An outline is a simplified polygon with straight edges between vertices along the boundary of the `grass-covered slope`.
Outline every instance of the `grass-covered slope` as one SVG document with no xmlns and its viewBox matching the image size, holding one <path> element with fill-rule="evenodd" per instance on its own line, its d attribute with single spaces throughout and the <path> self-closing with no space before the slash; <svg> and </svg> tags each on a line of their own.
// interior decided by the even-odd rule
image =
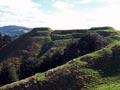
<svg viewBox="0 0 120 90">
<path fill-rule="evenodd" d="M 120 60 L 120 58 L 118 55 L 120 52 L 120 43 L 116 42 L 109 45 L 102 49 L 92 53 L 76 58 L 63 65 L 53 69 L 46 71 L 48 72 L 39 73 L 31 77 L 24 80 L 19 81 L 11 84 L 6 85 L 0 88 L 2 90 L 34 90 L 32 89 L 41 90 L 48 90 L 48 88 L 51 90 L 82 90 L 80 89 L 87 90 L 85 89 L 94 90 L 107 90 L 103 88 L 109 88 L 108 90 L 115 90 L 119 90 L 119 85 L 116 81 L 116 77 L 118 80 L 117 80 L 119 83 L 119 77 L 116 75 L 119 75 L 120 67 L 119 63 L 120 63 L 119 58 Z M 112 89 L 113 87 L 109 85 L 112 85 L 118 89 Z M 116 84 L 112 84 L 115 82 L 116 82 Z M 104 86 L 108 85 L 107 86 L 107 87 Z"/>
<path fill-rule="evenodd" d="M 48 71 L 43 73 L 39 73 L 34 76 L 24 80 L 23 81 L 19 81 L 12 84 L 10 84 L 6 86 L 1 87 L 1 90 L 25 90 L 23 89 L 28 90 L 34 90 L 32 89 L 39 90 L 48 90 L 48 87 L 51 90 L 71 90 L 69 89 L 74 90 L 78 90 L 82 88 L 86 88 L 86 85 L 92 81 L 96 80 L 99 76 L 97 72 L 91 69 L 87 68 L 87 67 L 86 63 L 81 61 L 78 59 L 79 60 L 72 61 L 64 65 Z"/>
<path fill-rule="evenodd" d="M 120 66 L 119 63 L 120 56 L 119 58 L 120 51 L 119 53 L 120 47 L 119 40 L 120 40 L 119 36 L 120 34 L 112 28 L 110 27 L 104 27 L 102 28 L 92 28 L 88 30 L 73 30 L 63 31 L 65 30 L 53 31 L 48 28 L 36 28 L 32 31 L 22 36 L 15 41 L 13 42 L 1 51 L 1 55 L 5 55 L 4 57 L 6 58 L 6 53 L 7 55 L 7 59 L 0 63 L 0 80 L 2 80 L 1 85 L 15 81 L 18 81 L 11 84 L 6 85 L 0 88 L 3 90 L 48 90 L 48 88 L 51 90 L 78 90 L 95 89 L 99 88 L 100 84 L 104 86 L 103 78 L 107 78 L 114 75 L 119 74 L 119 70 Z M 99 45 L 101 44 L 102 46 L 104 40 L 108 42 L 106 44 L 107 46 L 103 48 Z M 86 33 L 92 33 L 99 33 L 97 34 L 89 34 L 85 36 Z M 22 80 L 19 79 L 26 78 L 26 77 L 30 77 L 29 78 Z M 12 50 L 12 55 L 11 53 L 9 50 Z M 93 41 L 92 46 L 91 45 L 91 41 L 92 43 Z M 30 75 L 35 75 L 33 76 Z"/>
<path fill-rule="evenodd" d="M 101 79 L 102 83 L 95 86 L 96 87 L 91 88 L 91 90 L 120 90 L 120 75 L 118 73 L 118 75 L 107 77 Z"/>
</svg>

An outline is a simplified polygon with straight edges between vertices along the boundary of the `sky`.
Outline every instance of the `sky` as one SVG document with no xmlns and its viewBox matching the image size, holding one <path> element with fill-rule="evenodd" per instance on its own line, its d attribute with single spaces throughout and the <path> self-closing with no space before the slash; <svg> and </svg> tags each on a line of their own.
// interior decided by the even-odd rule
<svg viewBox="0 0 120 90">
<path fill-rule="evenodd" d="M 12 25 L 16 25 L 29 27 L 33 28 L 34 27 L 49 27 L 53 29 L 72 29 L 85 28 L 96 27 L 107 26 L 111 26 L 117 29 L 120 29 L 120 0 L 0 0 L 0 26 Z"/>
</svg>

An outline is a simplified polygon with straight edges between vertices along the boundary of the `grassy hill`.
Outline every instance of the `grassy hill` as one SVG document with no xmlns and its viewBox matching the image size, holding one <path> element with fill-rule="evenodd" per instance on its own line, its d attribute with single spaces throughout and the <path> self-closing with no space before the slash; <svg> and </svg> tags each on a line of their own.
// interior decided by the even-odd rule
<svg viewBox="0 0 120 90">
<path fill-rule="evenodd" d="M 102 27 L 96 28 L 97 27 L 86 30 L 63 30 L 53 31 L 49 28 L 36 28 L 32 30 L 32 31 L 28 33 L 23 35 L 15 41 L 14 41 L 10 44 L 1 50 L 0 49 L 0 54 L 4 56 L 1 57 L 0 70 L 0 81 L 1 85 L 5 85 L 0 87 L 0 90 L 48 90 L 48 88 L 51 90 L 119 90 L 120 88 L 119 82 L 120 80 L 119 75 L 120 69 L 120 60 L 119 62 L 120 56 L 120 39 L 119 37 L 120 33 L 112 28 L 110 27 Z M 24 49 L 24 53 L 17 54 L 19 50 L 20 51 Z M 27 53 L 25 53 L 26 50 Z M 14 47 L 15 49 L 12 48 Z"/>
</svg>

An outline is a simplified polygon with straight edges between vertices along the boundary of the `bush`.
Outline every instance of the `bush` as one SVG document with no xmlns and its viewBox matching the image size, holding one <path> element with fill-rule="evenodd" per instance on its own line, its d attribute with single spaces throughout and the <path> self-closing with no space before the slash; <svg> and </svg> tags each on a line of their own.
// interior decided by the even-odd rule
<svg viewBox="0 0 120 90">
<path fill-rule="evenodd" d="M 88 33 L 82 37 L 79 41 L 78 45 L 80 52 L 81 56 L 82 55 L 95 51 L 100 49 L 105 46 L 106 42 L 104 38 L 100 35 L 96 33 Z"/>
</svg>

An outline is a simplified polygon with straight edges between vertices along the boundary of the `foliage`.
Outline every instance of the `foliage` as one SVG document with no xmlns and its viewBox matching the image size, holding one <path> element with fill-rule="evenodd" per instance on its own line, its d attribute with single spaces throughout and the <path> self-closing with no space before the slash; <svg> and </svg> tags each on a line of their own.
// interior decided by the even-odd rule
<svg viewBox="0 0 120 90">
<path fill-rule="evenodd" d="M 11 42 L 12 40 L 10 36 L 6 35 L 2 36 L 0 32 L 0 49 Z"/>
<path fill-rule="evenodd" d="M 84 54 L 92 52 L 100 49 L 105 46 L 105 42 L 106 43 L 104 38 L 98 34 L 96 33 L 87 33 L 87 34 L 83 36 L 80 40 L 78 44 L 79 48 L 81 54 L 84 55 Z"/>
<path fill-rule="evenodd" d="M 36 79 L 39 81 L 41 81 L 45 79 L 45 73 L 37 73 L 36 75 Z"/>
</svg>

